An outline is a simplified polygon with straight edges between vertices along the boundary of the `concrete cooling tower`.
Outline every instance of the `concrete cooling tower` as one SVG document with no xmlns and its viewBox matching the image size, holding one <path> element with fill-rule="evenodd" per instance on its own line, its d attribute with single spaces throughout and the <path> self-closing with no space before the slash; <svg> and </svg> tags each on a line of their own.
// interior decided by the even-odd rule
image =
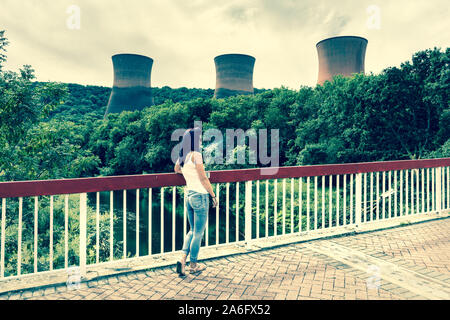
<svg viewBox="0 0 450 320">
<path fill-rule="evenodd" d="M 254 94 L 253 81 L 253 71 L 255 62 L 255 58 L 251 56 L 242 54 L 226 54 L 215 57 L 214 59 L 216 70 L 216 86 L 214 96 L 216 98 L 224 98 L 235 95 L 250 94 Z"/>
<path fill-rule="evenodd" d="M 342 36 L 325 39 L 317 43 L 316 48 L 317 48 L 319 64 L 318 84 L 322 84 L 327 80 L 331 81 L 333 77 L 337 75 L 350 76 L 354 73 L 364 73 L 365 54 L 368 41 L 365 38 L 353 36 Z"/>
<path fill-rule="evenodd" d="M 113 67 L 114 71 L 114 79 L 112 91 L 109 100 L 105 116 L 110 113 L 119 113 L 123 111 L 128 111 L 141 110 L 145 107 L 153 105 L 153 100 L 151 88 L 151 71 L 153 63 L 153 59 L 145 56 L 134 54 L 118 54 L 112 56 Z"/>
</svg>

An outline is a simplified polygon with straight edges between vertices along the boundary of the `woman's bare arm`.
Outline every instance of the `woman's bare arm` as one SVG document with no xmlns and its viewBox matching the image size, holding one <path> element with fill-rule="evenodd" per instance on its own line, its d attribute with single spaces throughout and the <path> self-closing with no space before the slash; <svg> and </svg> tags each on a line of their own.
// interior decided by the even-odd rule
<svg viewBox="0 0 450 320">
<path fill-rule="evenodd" d="M 174 167 L 174 171 L 177 173 L 182 174 L 181 167 L 179 163 L 179 161 L 178 159 Z"/>
</svg>

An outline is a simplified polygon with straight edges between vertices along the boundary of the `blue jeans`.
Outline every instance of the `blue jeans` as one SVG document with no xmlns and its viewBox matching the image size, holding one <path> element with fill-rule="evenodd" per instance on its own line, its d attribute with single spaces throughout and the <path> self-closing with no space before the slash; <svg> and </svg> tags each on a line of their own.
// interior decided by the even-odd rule
<svg viewBox="0 0 450 320">
<path fill-rule="evenodd" d="M 187 196 L 186 202 L 188 219 L 190 227 L 190 230 L 186 236 L 182 250 L 186 255 L 190 255 L 190 262 L 196 263 L 203 236 L 207 221 L 209 209 L 209 194 L 204 194 L 189 190 Z"/>
</svg>

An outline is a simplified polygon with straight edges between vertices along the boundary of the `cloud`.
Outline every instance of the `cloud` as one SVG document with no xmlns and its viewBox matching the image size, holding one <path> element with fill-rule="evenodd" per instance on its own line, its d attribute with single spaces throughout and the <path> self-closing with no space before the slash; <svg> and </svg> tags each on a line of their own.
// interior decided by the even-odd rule
<svg viewBox="0 0 450 320">
<path fill-rule="evenodd" d="M 0 13 L 0 29 L 6 29 L 9 40 L 7 69 L 15 69 L 24 64 L 30 64 L 35 68 L 38 79 L 112 86 L 112 70 L 111 55 L 123 52 L 143 54 L 153 58 L 152 85 L 157 86 L 214 88 L 215 82 L 215 72 L 213 59 L 216 55 L 231 52 L 251 54 L 256 58 L 254 77 L 254 86 L 260 88 L 271 88 L 283 85 L 296 89 L 301 85 L 315 85 L 317 78 L 317 56 L 315 44 L 324 38 L 342 35 L 356 35 L 366 37 L 369 41 L 366 58 L 366 72 L 379 72 L 384 68 L 408 60 L 414 52 L 435 46 L 446 47 L 449 42 L 448 4 L 443 0 L 430 1 L 384 0 L 341 1 L 323 0 L 229 0 L 224 2 L 205 0 L 98 0 L 94 1 L 84 0 L 2 0 L 2 9 Z M 81 29 L 69 30 L 65 24 L 69 16 L 65 9 L 73 3 L 81 8 Z M 381 29 L 367 29 L 368 5 L 379 6 L 381 14 Z"/>
</svg>

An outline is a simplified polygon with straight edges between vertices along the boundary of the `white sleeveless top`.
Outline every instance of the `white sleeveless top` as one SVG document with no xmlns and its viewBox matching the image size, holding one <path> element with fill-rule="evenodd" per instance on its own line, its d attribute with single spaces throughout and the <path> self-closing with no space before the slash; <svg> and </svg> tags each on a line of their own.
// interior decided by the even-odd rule
<svg viewBox="0 0 450 320">
<path fill-rule="evenodd" d="M 186 186 L 187 190 L 190 190 L 205 194 L 208 194 L 208 192 L 201 183 L 200 180 L 199 176 L 194 163 L 192 162 L 192 158 L 193 152 L 190 152 L 185 159 L 184 165 L 181 168 L 181 170 L 186 182 Z"/>
</svg>

